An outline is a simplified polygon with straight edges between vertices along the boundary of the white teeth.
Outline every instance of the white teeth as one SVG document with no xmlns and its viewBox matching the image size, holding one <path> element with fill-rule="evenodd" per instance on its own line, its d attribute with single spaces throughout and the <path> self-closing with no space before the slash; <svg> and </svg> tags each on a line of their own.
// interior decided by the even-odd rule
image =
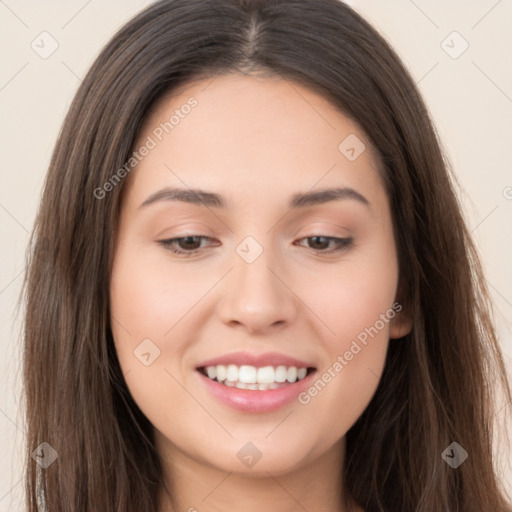
<svg viewBox="0 0 512 512">
<path fill-rule="evenodd" d="M 257 382 L 260 383 L 265 384 L 269 384 L 275 382 L 274 378 L 275 374 L 274 369 L 272 366 L 265 366 L 267 367 L 258 368 L 257 373 Z"/>
<path fill-rule="evenodd" d="M 284 366 L 278 366 L 275 371 L 275 382 L 282 383 L 286 381 L 287 375 L 287 368 Z"/>
<path fill-rule="evenodd" d="M 279 384 L 296 382 L 305 378 L 307 373 L 307 368 L 299 368 L 292 366 L 288 367 L 281 365 L 276 367 L 268 366 L 258 368 L 248 365 L 239 366 L 231 364 L 229 365 L 223 365 L 209 366 L 205 368 L 207 376 L 211 379 L 231 387 L 236 387 L 241 389 L 262 390 L 273 389 L 280 387 Z"/>
<path fill-rule="evenodd" d="M 217 375 L 216 377 L 218 382 L 222 382 L 226 380 L 227 372 L 226 367 L 222 365 L 217 365 L 216 368 L 215 366 Z M 211 367 L 207 367 L 207 373 L 209 368 Z"/>
<path fill-rule="evenodd" d="M 291 383 L 295 382 L 297 379 L 297 368 L 295 367 L 289 367 L 287 371 L 287 381 Z"/>
<path fill-rule="evenodd" d="M 226 377 L 228 381 L 233 382 L 237 381 L 238 379 L 238 373 L 239 375 L 238 367 L 235 365 L 229 365 L 227 368 L 227 372 Z"/>
<path fill-rule="evenodd" d="M 263 391 L 261 390 L 275 389 L 279 387 L 276 383 L 272 383 L 268 384 L 266 383 L 262 383 L 257 385 L 258 386 L 258 390 Z"/>
<path fill-rule="evenodd" d="M 238 380 L 243 383 L 250 384 L 255 384 L 257 381 L 257 373 L 256 368 L 252 366 L 245 365 L 240 367 L 238 374 Z"/>
</svg>

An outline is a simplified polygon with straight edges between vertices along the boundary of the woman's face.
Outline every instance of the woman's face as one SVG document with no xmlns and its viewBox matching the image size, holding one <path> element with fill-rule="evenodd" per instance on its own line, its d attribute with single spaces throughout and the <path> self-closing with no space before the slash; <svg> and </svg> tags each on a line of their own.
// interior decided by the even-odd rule
<svg viewBox="0 0 512 512">
<path fill-rule="evenodd" d="M 111 282 L 112 329 L 120 364 L 133 399 L 155 427 L 156 441 L 163 454 L 231 472 L 277 475 L 316 461 L 343 445 L 344 435 L 366 408 L 381 379 L 389 338 L 404 336 L 411 328 L 397 300 L 398 266 L 389 204 L 370 143 L 358 125 L 340 113 L 322 97 L 299 84 L 277 79 L 232 74 L 189 84 L 163 99 L 147 118 L 136 145 L 139 163 L 130 175 L 124 197 Z"/>
</svg>

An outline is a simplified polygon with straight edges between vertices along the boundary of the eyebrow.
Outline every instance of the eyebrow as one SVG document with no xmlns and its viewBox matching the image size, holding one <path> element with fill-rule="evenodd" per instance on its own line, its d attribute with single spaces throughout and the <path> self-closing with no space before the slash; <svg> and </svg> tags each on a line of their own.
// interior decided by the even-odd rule
<svg viewBox="0 0 512 512">
<path fill-rule="evenodd" d="M 220 208 L 224 209 L 228 207 L 227 201 L 219 194 L 198 189 L 185 189 L 173 187 L 167 187 L 156 192 L 147 197 L 145 201 L 138 207 L 141 208 L 160 201 L 179 201 L 201 206 Z M 360 193 L 354 189 L 349 187 L 343 187 L 339 188 L 330 188 L 317 191 L 302 193 L 297 193 L 291 196 L 288 205 L 289 209 L 294 209 L 323 204 L 332 201 L 350 199 L 354 200 L 371 208 L 370 202 Z"/>
</svg>

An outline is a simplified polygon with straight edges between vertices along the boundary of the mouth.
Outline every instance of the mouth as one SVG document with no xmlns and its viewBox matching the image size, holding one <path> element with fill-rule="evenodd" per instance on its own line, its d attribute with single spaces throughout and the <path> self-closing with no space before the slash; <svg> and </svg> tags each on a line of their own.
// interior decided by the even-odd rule
<svg viewBox="0 0 512 512">
<path fill-rule="evenodd" d="M 247 413 L 269 413 L 296 402 L 298 395 L 310 385 L 317 371 L 316 367 L 311 360 L 307 362 L 279 352 L 266 352 L 257 354 L 252 352 L 238 351 L 203 361 L 194 367 L 205 392 L 215 400 L 233 409 Z"/>
<path fill-rule="evenodd" d="M 229 365 L 219 364 L 200 367 L 196 369 L 205 377 L 223 386 L 246 390 L 257 391 L 265 391 L 277 389 L 290 386 L 303 380 L 313 373 L 316 369 L 312 367 L 279 365 L 275 366 L 260 366 L 227 364 Z"/>
</svg>

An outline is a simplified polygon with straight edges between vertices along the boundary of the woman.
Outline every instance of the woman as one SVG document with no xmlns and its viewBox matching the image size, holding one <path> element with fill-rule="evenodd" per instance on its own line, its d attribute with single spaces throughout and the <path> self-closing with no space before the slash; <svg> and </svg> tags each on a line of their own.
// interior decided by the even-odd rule
<svg viewBox="0 0 512 512">
<path fill-rule="evenodd" d="M 52 159 L 33 236 L 27 276 L 24 373 L 27 402 L 28 448 L 46 460 L 43 465 L 30 456 L 27 471 L 28 510 L 37 510 L 37 502 L 52 511 L 303 510 L 328 511 L 511 511 L 494 470 L 491 448 L 494 376 L 512 398 L 488 309 L 489 300 L 478 257 L 466 227 L 428 113 L 409 74 L 383 38 L 349 7 L 335 0 L 219 0 L 161 0 L 131 20 L 108 43 L 85 78 L 68 113 Z"/>
</svg>

